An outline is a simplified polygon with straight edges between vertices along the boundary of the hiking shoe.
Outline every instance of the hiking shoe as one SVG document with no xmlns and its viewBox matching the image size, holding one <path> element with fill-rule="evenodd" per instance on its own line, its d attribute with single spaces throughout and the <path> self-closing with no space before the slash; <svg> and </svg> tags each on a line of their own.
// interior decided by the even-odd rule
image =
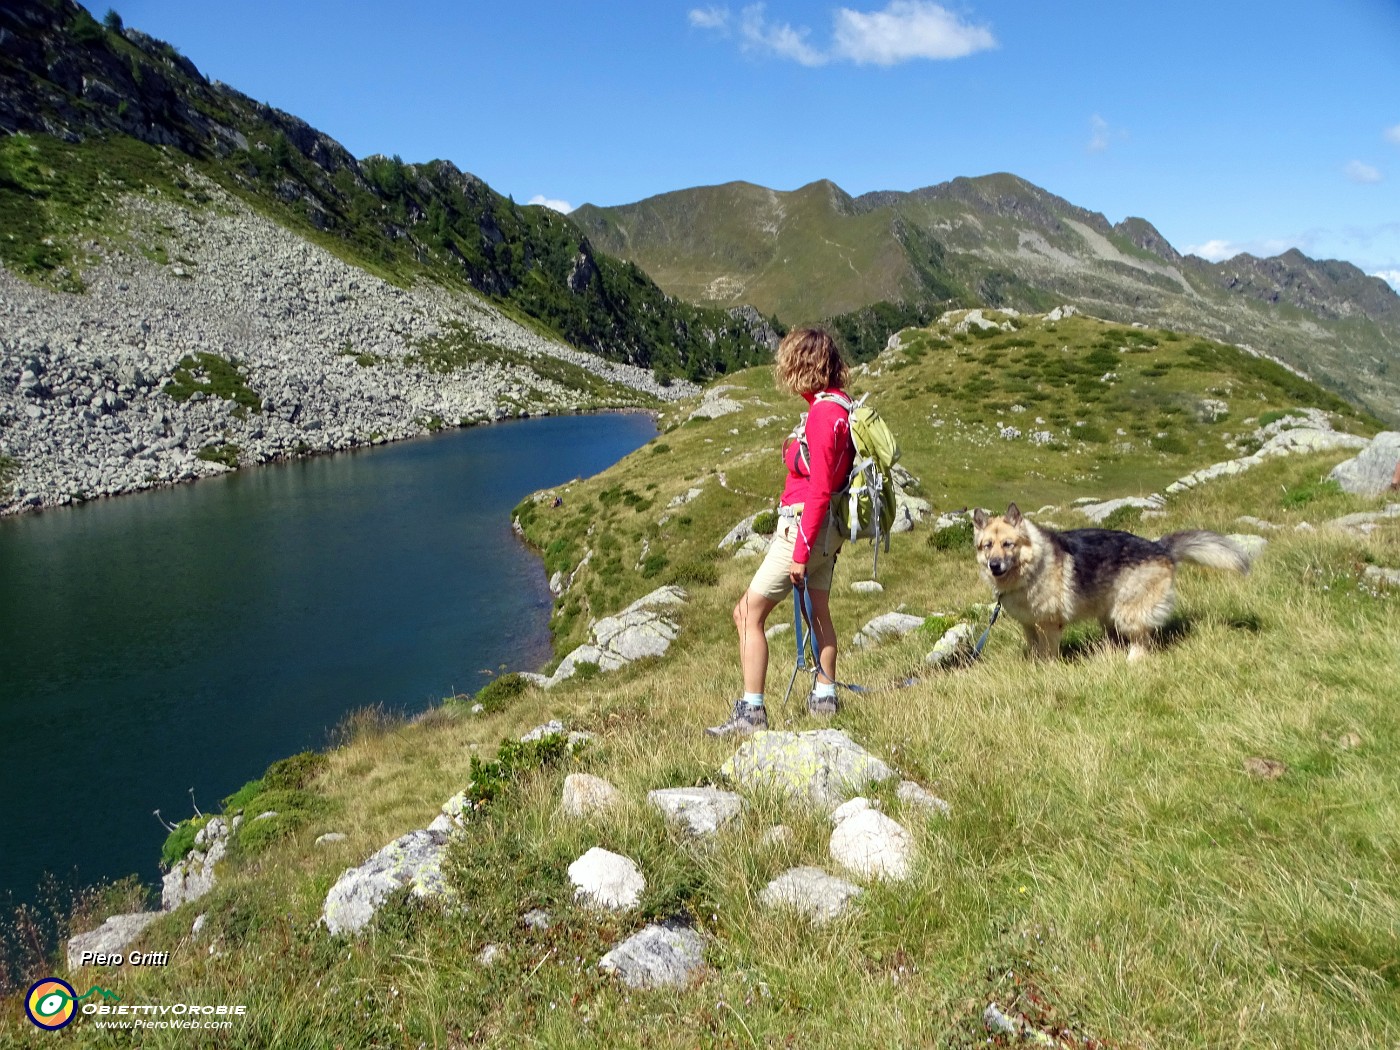
<svg viewBox="0 0 1400 1050">
<path fill-rule="evenodd" d="M 807 698 L 807 709 L 809 715 L 818 718 L 829 718 L 835 715 L 840 709 L 839 702 L 834 694 L 830 696 L 818 696 L 813 690 Z"/>
<path fill-rule="evenodd" d="M 747 736 L 760 729 L 767 729 L 768 723 L 765 706 L 747 704 L 742 698 L 736 702 L 731 718 L 721 725 L 709 727 L 704 732 L 714 737 L 737 736 Z"/>
</svg>

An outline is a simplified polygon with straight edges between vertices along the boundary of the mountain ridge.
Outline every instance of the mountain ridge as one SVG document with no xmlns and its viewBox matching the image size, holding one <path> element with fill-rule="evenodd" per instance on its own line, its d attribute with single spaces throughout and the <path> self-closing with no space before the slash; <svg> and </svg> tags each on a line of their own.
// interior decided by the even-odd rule
<svg viewBox="0 0 1400 1050">
<path fill-rule="evenodd" d="M 673 191 L 625 206 L 582 206 L 570 216 L 599 247 L 642 265 L 668 291 L 693 301 L 724 305 L 741 297 L 788 323 L 826 319 L 879 303 L 1007 306 L 1039 311 L 1065 300 L 1111 320 L 1147 323 L 1242 344 L 1279 358 L 1384 418 L 1400 421 L 1400 297 L 1383 281 L 1342 260 L 1312 260 L 1296 248 L 1267 259 L 1243 253 L 1218 264 L 1176 249 L 1149 219 L 1131 215 L 1116 223 L 1009 172 L 963 177 L 909 191 L 879 190 L 853 197 L 826 179 L 785 192 L 741 182 Z M 781 230 L 757 216 L 749 202 L 766 195 L 767 210 L 785 215 Z"/>
</svg>

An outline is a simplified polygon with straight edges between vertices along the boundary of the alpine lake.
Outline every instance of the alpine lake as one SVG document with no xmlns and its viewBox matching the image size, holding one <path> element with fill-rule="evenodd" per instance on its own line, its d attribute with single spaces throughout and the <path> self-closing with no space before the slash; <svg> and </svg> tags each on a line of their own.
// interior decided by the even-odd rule
<svg viewBox="0 0 1400 1050">
<path fill-rule="evenodd" d="M 353 710 L 376 706 L 412 715 L 454 695 L 475 692 L 504 670 L 534 670 L 548 661 L 551 598 L 541 561 L 511 531 L 511 510 L 530 492 L 603 470 L 656 435 L 650 415 L 630 413 L 540 418 L 460 430 L 387 446 L 245 470 L 191 484 L 0 521 L 0 778 L 7 806 L 0 827 L 0 899 L 30 900 L 47 872 L 71 886 L 134 875 L 158 885 L 160 848 L 167 833 L 152 811 L 171 821 L 220 808 L 220 801 L 281 757 L 329 745 L 334 728 Z"/>
</svg>

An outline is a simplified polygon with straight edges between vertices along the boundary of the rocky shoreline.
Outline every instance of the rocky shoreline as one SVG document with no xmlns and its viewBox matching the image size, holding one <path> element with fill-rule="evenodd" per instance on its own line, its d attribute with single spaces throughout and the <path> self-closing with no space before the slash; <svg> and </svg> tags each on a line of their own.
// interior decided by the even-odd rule
<svg viewBox="0 0 1400 1050">
<path fill-rule="evenodd" d="M 424 285 L 405 290 L 355 267 L 257 214 L 216 186 L 188 172 L 200 194 L 214 203 L 198 208 L 154 197 L 129 197 L 124 207 L 125 236 L 82 246 L 100 260 L 83 274 L 86 292 L 74 295 L 38 288 L 0 267 L 0 469 L 12 463 L 8 489 L 0 476 L 0 516 L 192 481 L 243 466 L 385 443 L 452 427 L 536 415 L 630 406 L 688 396 L 697 388 L 681 380 L 663 387 L 647 369 L 608 362 L 546 338 L 518 324 L 473 294 Z M 483 350 L 483 359 L 450 371 L 433 370 L 419 358 L 426 343 L 456 332 Z M 562 362 L 606 381 L 607 392 L 586 393 L 558 381 Z M 180 401 L 167 388 L 192 358 L 198 365 L 182 373 L 196 388 Z M 228 362 L 221 393 L 212 389 Z"/>
</svg>

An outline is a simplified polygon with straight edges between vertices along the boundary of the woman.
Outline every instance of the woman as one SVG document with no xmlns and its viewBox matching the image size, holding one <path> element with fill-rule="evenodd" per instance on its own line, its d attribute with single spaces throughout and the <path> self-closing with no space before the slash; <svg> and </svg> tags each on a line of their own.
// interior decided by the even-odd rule
<svg viewBox="0 0 1400 1050">
<path fill-rule="evenodd" d="M 738 634 L 744 693 L 727 722 L 706 730 L 711 736 L 745 736 L 768 725 L 763 695 L 769 656 L 765 628 L 767 616 L 797 588 L 805 588 L 810 598 L 813 635 L 819 670 L 806 706 L 811 715 L 828 718 L 838 710 L 835 688 L 837 637 L 830 615 L 829 600 L 835 564 L 842 538 L 833 525 L 829 509 L 833 493 L 845 484 L 855 455 L 849 428 L 850 399 L 843 389 L 848 369 L 830 335 L 818 327 L 792 330 L 780 343 L 773 366 L 777 386 L 804 398 L 810 407 L 805 421 L 805 442 L 790 441 L 783 450 L 788 475 L 780 502 L 778 526 L 764 561 L 732 612 Z"/>
</svg>

